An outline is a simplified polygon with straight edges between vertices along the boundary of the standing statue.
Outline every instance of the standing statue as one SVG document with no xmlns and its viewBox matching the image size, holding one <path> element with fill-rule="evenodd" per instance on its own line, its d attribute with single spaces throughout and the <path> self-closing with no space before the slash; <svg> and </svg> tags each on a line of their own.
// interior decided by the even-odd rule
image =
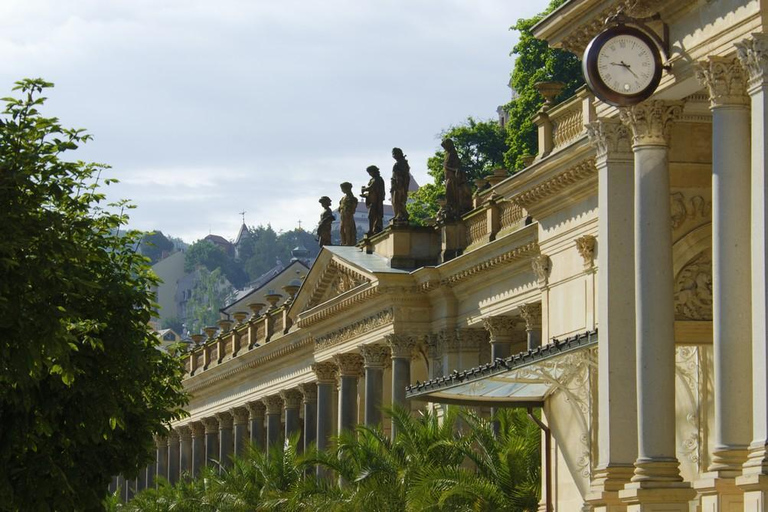
<svg viewBox="0 0 768 512">
<path fill-rule="evenodd" d="M 335 219 L 335 218 L 330 208 L 331 200 L 328 196 L 323 196 L 318 200 L 324 209 L 317 227 L 317 238 L 320 246 L 328 246 L 332 245 L 331 238 L 331 231 L 332 223 Z"/>
<path fill-rule="evenodd" d="M 391 181 L 391 193 L 394 216 L 391 224 L 408 224 L 409 216 L 406 206 L 410 181 L 410 168 L 403 152 L 400 148 L 392 148 L 392 156 L 396 162 L 393 167 Z"/>
<path fill-rule="evenodd" d="M 465 174 L 461 168 L 461 163 L 453 142 L 449 137 L 442 141 L 441 145 L 445 151 L 444 163 L 443 164 L 445 178 L 446 200 L 446 207 L 448 218 L 454 220 L 459 218 L 472 208 L 471 188 Z"/>
<path fill-rule="evenodd" d="M 366 169 L 371 178 L 367 186 L 363 186 L 361 197 L 365 198 L 365 203 L 368 209 L 369 227 L 368 236 L 372 236 L 382 231 L 383 227 L 383 204 L 385 192 L 385 186 L 384 181 L 380 175 L 379 168 L 374 165 L 370 165 Z"/>
<path fill-rule="evenodd" d="M 352 192 L 352 184 L 348 182 L 340 183 L 340 187 L 344 195 L 339 202 L 339 212 L 341 219 L 340 233 L 342 246 L 356 246 L 356 225 L 354 217 L 358 204 L 358 200 Z"/>
</svg>

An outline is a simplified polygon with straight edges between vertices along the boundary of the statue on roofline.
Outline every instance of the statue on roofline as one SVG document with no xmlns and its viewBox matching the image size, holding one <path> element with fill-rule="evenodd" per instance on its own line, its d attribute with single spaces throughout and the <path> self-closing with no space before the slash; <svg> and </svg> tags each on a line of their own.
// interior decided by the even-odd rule
<svg viewBox="0 0 768 512">
<path fill-rule="evenodd" d="M 365 204 L 368 209 L 369 225 L 368 236 L 372 236 L 382 231 L 383 227 L 383 204 L 385 192 L 385 186 L 384 181 L 380 175 L 379 168 L 374 165 L 365 168 L 371 178 L 370 179 L 368 185 L 362 187 L 361 197 L 365 199 Z"/>
<path fill-rule="evenodd" d="M 341 226 L 340 225 L 341 246 L 354 246 L 356 243 L 357 231 L 354 217 L 358 204 L 358 200 L 352 192 L 353 185 L 349 182 L 340 183 L 340 187 L 344 195 L 339 202 L 339 210 Z"/>
<path fill-rule="evenodd" d="M 317 228 L 317 239 L 320 246 L 328 246 L 332 245 L 331 238 L 331 232 L 332 222 L 336 219 L 330 208 L 331 200 L 328 196 L 323 196 L 318 200 L 324 209 L 321 215 Z"/>
</svg>

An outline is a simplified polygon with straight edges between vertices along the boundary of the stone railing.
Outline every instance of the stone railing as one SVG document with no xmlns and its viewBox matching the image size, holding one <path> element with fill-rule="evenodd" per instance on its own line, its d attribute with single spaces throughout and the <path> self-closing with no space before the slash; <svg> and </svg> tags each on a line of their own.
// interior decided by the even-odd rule
<svg viewBox="0 0 768 512">
<path fill-rule="evenodd" d="M 522 207 L 511 201 L 507 200 L 496 203 L 500 211 L 500 222 L 499 231 L 508 231 L 522 227 L 523 222 L 525 217 L 525 213 Z"/>
<path fill-rule="evenodd" d="M 555 108 L 549 113 L 552 126 L 553 150 L 556 151 L 576 139 L 582 134 L 585 133 L 583 112 L 581 102 L 569 102 L 562 105 L 562 108 Z"/>
<path fill-rule="evenodd" d="M 466 245 L 469 247 L 489 241 L 488 232 L 489 234 L 486 210 L 487 209 L 483 208 L 471 212 L 469 216 L 465 218 Z"/>
<path fill-rule="evenodd" d="M 466 237 L 466 251 L 470 251 L 495 240 L 500 233 L 507 233 L 520 228 L 524 226 L 525 211 L 517 204 L 492 193 L 481 205 L 463 217 Z"/>
<path fill-rule="evenodd" d="M 594 105 L 594 97 L 586 88 L 582 88 L 572 97 L 559 105 L 551 107 L 545 105 L 537 114 L 533 120 L 538 129 L 538 140 L 539 152 L 536 159 L 541 159 L 551 154 L 561 150 L 582 137 L 586 136 L 585 125 L 597 120 Z"/>
<path fill-rule="evenodd" d="M 252 316 L 249 320 L 231 327 L 231 322 L 225 322 L 221 324 L 218 333 L 192 347 L 185 356 L 183 362 L 188 377 L 195 375 L 214 367 L 273 340 L 287 332 L 293 323 L 287 313 L 287 307 L 281 306 L 257 316 Z"/>
</svg>

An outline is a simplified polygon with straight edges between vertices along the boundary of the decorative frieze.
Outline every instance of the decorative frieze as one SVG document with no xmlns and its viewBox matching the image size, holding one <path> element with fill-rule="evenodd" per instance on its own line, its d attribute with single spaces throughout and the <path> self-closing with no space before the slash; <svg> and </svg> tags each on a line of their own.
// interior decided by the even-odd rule
<svg viewBox="0 0 768 512">
<path fill-rule="evenodd" d="M 411 358 L 416 344 L 416 340 L 413 336 L 404 334 L 391 334 L 386 336 L 385 335 L 385 340 L 391 351 L 391 358 Z"/>
<path fill-rule="evenodd" d="M 298 390 L 294 389 L 290 389 L 286 390 L 282 390 L 278 393 L 282 399 L 283 403 L 283 407 L 286 409 L 295 409 L 300 407 L 302 403 L 303 399 L 302 393 Z"/>
<path fill-rule="evenodd" d="M 273 395 L 262 398 L 261 400 L 264 405 L 266 409 L 266 414 L 280 414 L 282 410 L 283 402 L 280 396 L 276 395 Z"/>
<path fill-rule="evenodd" d="M 483 328 L 458 328 L 456 332 L 459 343 L 462 349 L 473 350 L 479 350 L 480 346 L 488 343 L 489 335 L 488 331 Z"/>
<path fill-rule="evenodd" d="M 587 134 L 591 144 L 596 150 L 596 157 L 599 159 L 611 158 L 620 156 L 624 159 L 632 159 L 631 141 L 628 128 L 617 119 L 602 119 L 586 125 Z"/>
<path fill-rule="evenodd" d="M 331 332 L 316 338 L 316 347 L 322 349 L 334 346 L 348 340 L 364 334 L 375 329 L 392 323 L 394 319 L 394 314 L 391 308 L 379 312 L 373 315 Z"/>
<path fill-rule="evenodd" d="M 520 306 L 520 313 L 526 324 L 526 331 L 540 330 L 542 323 L 542 314 L 541 303 L 535 303 L 524 304 Z"/>
<path fill-rule="evenodd" d="M 343 353 L 334 355 L 333 358 L 339 369 L 339 377 L 361 377 L 363 374 L 363 359 L 361 355 L 354 353 Z"/>
<path fill-rule="evenodd" d="M 371 344 L 360 347 L 360 351 L 363 357 L 365 368 L 384 368 L 388 362 L 390 357 L 390 351 L 387 346 L 376 344 Z"/>
<path fill-rule="evenodd" d="M 315 373 L 318 383 L 335 383 L 338 370 L 336 365 L 329 361 L 325 361 L 312 364 L 310 369 Z"/>
<path fill-rule="evenodd" d="M 749 98 L 746 93 L 746 77 L 738 58 L 710 56 L 707 60 L 701 61 L 696 65 L 696 78 L 708 89 L 711 108 L 727 105 L 749 105 Z"/>
<path fill-rule="evenodd" d="M 596 237 L 588 234 L 576 239 L 575 242 L 577 250 L 583 259 L 585 269 L 592 269 L 594 266 L 596 241 Z"/>
<path fill-rule="evenodd" d="M 302 402 L 305 404 L 317 404 L 317 385 L 314 383 L 303 383 L 298 385 L 298 389 L 302 396 Z"/>
<path fill-rule="evenodd" d="M 681 116 L 683 108 L 683 102 L 667 102 L 655 100 L 643 102 L 633 106 L 620 108 L 620 120 L 629 127 L 633 136 L 633 145 L 668 145 L 672 123 Z"/>
<path fill-rule="evenodd" d="M 765 81 L 768 68 L 768 34 L 760 33 L 754 33 L 748 38 L 735 44 L 737 51 L 737 57 L 747 73 L 748 83 L 748 88 L 750 92 L 755 88 L 760 87 Z"/>
</svg>

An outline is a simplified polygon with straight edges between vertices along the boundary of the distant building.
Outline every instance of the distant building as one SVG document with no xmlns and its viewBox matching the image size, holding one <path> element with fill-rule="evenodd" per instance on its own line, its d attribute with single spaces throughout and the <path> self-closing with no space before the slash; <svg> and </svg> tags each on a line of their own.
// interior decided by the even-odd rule
<svg viewBox="0 0 768 512">
<path fill-rule="evenodd" d="M 159 327 L 162 327 L 163 320 L 173 317 L 178 317 L 177 296 L 177 286 L 179 281 L 184 277 L 185 273 L 184 268 L 185 256 L 185 252 L 176 252 L 152 266 L 154 273 L 161 279 L 161 283 L 154 287 L 155 299 L 159 306 L 155 316 L 155 320 Z"/>
</svg>

